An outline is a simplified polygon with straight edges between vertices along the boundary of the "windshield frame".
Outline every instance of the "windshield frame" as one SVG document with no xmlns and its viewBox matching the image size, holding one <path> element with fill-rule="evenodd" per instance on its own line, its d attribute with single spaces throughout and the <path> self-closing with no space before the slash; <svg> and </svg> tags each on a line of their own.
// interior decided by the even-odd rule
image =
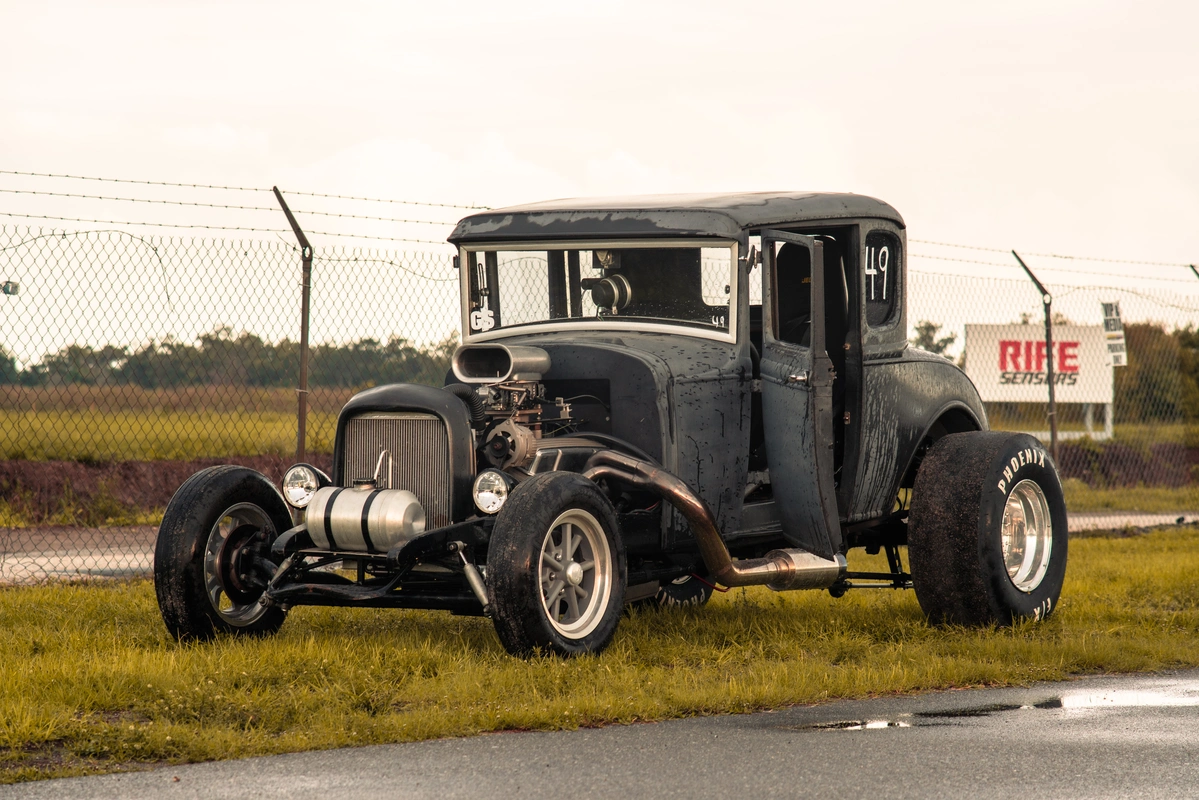
<svg viewBox="0 0 1199 800">
<path fill-rule="evenodd" d="M 668 333 L 736 344 L 739 316 L 740 295 L 738 281 L 739 241 L 721 238 L 685 238 L 653 239 L 634 238 L 595 240 L 587 239 L 505 242 L 459 245 L 460 321 L 463 343 L 481 342 L 523 335 L 559 332 L 608 331 Z M 628 248 L 697 248 L 728 249 L 729 253 L 729 313 L 727 330 L 651 321 L 645 318 L 628 319 L 585 317 L 568 322 L 550 320 L 518 324 L 484 332 L 472 332 L 469 324 L 470 306 L 470 254 L 490 251 L 499 252 L 559 250 L 571 249 L 586 250 Z"/>
</svg>

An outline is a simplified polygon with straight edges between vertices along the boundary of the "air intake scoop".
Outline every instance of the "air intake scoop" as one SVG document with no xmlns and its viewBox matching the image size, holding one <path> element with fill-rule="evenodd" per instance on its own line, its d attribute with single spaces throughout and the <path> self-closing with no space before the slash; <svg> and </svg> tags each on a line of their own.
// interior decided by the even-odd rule
<svg viewBox="0 0 1199 800">
<path fill-rule="evenodd" d="M 551 365 L 550 355 L 540 348 L 525 346 L 510 346 L 499 344 L 472 344 L 459 347 L 452 358 L 452 369 L 455 376 L 464 383 L 477 384 L 489 384 L 513 381 L 540 381 Z"/>
</svg>

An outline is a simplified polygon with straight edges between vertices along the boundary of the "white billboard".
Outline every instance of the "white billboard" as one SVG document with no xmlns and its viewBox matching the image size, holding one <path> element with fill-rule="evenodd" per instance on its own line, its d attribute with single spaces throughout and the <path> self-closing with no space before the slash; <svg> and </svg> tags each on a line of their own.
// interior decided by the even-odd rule
<svg viewBox="0 0 1199 800">
<path fill-rule="evenodd" d="M 983 400 L 989 402 L 1046 402 L 1048 398 L 1047 380 L 1048 362 L 1043 325 L 994 325 L 966 324 L 965 329 L 966 372 L 977 387 Z M 1060 325 L 1053 328 L 1055 396 L 1058 403 L 1111 403 L 1113 398 L 1113 369 L 1103 326 Z"/>
</svg>

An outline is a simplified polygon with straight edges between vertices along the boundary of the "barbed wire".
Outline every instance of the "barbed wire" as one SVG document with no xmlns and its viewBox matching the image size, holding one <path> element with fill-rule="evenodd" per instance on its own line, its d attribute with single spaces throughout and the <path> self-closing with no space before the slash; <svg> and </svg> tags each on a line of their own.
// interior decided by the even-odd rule
<svg viewBox="0 0 1199 800">
<path fill-rule="evenodd" d="M 1126 287 L 1100 286 L 1079 286 L 1073 287 L 1056 295 L 1054 299 L 1060 299 L 1080 291 L 1089 290 L 1100 292 L 1109 292 L 1130 294 L 1148 302 L 1186 312 L 1199 313 L 1199 306 L 1182 305 L 1152 294 Z"/>
<path fill-rule="evenodd" d="M 146 226 L 150 227 L 195 230 L 237 231 L 263 233 L 281 233 L 290 232 L 280 229 L 262 228 L 242 226 L 229 226 L 198 224 L 188 224 L 145 222 L 135 222 L 116 220 L 107 220 L 49 215 L 38 215 L 4 211 L 0 211 L 0 216 L 53 221 L 78 222 L 93 224 Z"/>
<path fill-rule="evenodd" d="M 127 236 L 142 243 L 156 253 L 158 252 L 158 246 L 149 239 L 119 228 L 105 228 L 98 230 L 53 230 L 49 233 L 30 236 L 6 247 L 0 247 L 0 253 L 6 252 L 42 239 L 76 239 L 80 236 L 85 236 L 89 234 L 117 234 L 121 236 Z"/>
<path fill-rule="evenodd" d="M 109 233 L 135 240 L 151 250 L 163 273 L 163 287 L 168 309 L 174 311 L 169 288 L 169 276 L 166 264 L 158 246 L 150 240 L 130 232 L 118 229 L 105 229 L 103 230 L 64 232 L 58 231 L 30 236 L 11 245 L 0 248 L 0 252 L 4 252 L 29 245 L 38 240 L 52 238 L 64 240 L 68 238 L 76 239 L 94 233 Z"/>
<path fill-rule="evenodd" d="M 1105 258 L 1034 252 L 1024 252 L 1025 255 L 1038 257 L 1130 265 L 1161 266 L 1191 268 L 1191 264 L 1180 262 L 1163 262 Z M 910 242 L 946 247 L 1000 253 L 1009 254 L 1013 251 L 1009 249 L 969 245 L 911 238 Z"/>
<path fill-rule="evenodd" d="M 53 221 L 79 222 L 91 224 L 143 226 L 172 229 L 193 230 L 237 231 L 255 233 L 290 234 L 290 230 L 236 226 L 225 226 L 201 224 L 185 224 L 107 220 L 46 215 L 37 215 L 0 211 L 0 216 Z M 371 240 L 443 245 L 448 243 L 443 240 L 431 240 L 400 237 L 388 237 L 373 235 L 307 230 L 308 235 L 338 237 Z"/>
<path fill-rule="evenodd" d="M 373 198 L 356 196 L 297 191 L 289 191 L 288 194 L 302 196 L 331 199 L 335 199 L 398 204 L 470 210 L 491 210 L 489 206 L 454 204 L 431 202 Z"/>
<path fill-rule="evenodd" d="M 322 257 L 318 255 L 313 257 L 315 262 L 338 263 L 369 263 L 388 264 L 415 276 L 431 282 L 446 283 L 452 283 L 460 280 L 455 276 L 440 278 L 424 274 L 391 259 L 370 257 Z"/>
<path fill-rule="evenodd" d="M 0 188 L 0 193 L 109 201 L 140 203 L 231 210 L 240 210 L 279 213 L 281 209 L 277 206 L 254 206 L 160 199 L 94 195 Z M 410 219 L 340 213 L 324 211 L 295 209 L 295 213 L 300 214 L 352 219 L 379 221 L 401 223 L 451 226 L 457 223 L 453 221 Z"/>
<path fill-rule="evenodd" d="M 0 188 L 0 193 L 95 200 L 113 202 L 128 202 L 244 211 L 274 212 L 278 210 L 272 206 L 260 206 L 85 194 L 24 189 Z M 266 188 L 75 175 L 60 173 L 42 173 L 0 169 L 0 175 L 90 181 L 194 189 L 252 192 L 269 192 Z M 57 221 L 113 225 L 134 225 L 185 230 L 241 231 L 255 233 L 286 233 L 283 229 L 240 226 L 138 222 L 0 212 L 4 216 Z M 302 191 L 287 191 L 296 196 L 467 210 L 489 210 L 487 206 L 392 199 Z M 1179 262 L 1150 261 L 1084 256 L 1027 251 L 1026 256 L 1110 264 L 1194 268 L 1191 264 Z M 334 218 L 409 224 L 445 226 L 454 225 L 452 221 L 401 218 L 312 210 L 297 210 L 296 214 Z M 425 244 L 443 244 L 440 240 L 310 231 L 313 235 Z M 912 243 L 982 252 L 1009 254 L 1009 249 L 913 238 Z M 967 264 L 1015 268 L 1013 264 L 912 253 L 912 257 L 925 258 Z M 1046 266 L 1048 270 L 1094 276 L 1094 272 Z M 1188 280 L 1137 276 L 1142 279 L 1183 283 L 1192 283 Z"/>
<path fill-rule="evenodd" d="M 77 180 L 196 189 L 207 189 L 252 192 L 271 192 L 269 188 L 173 182 L 86 176 L 63 174 L 27 172 L 10 170 L 0 170 L 0 175 Z M 312 197 L 407 205 L 475 210 L 490 210 L 487 206 L 455 204 L 355 196 L 289 190 L 288 194 Z"/>
<path fill-rule="evenodd" d="M 324 236 L 348 238 L 363 239 L 377 241 L 387 241 L 407 243 L 433 244 L 434 245 L 450 245 L 446 240 L 433 240 L 399 237 L 390 237 L 349 233 L 343 233 L 323 231 L 306 231 L 306 233 L 317 236 Z"/>
<path fill-rule="evenodd" d="M 964 259 L 918 253 L 909 253 L 909 257 L 914 258 L 921 258 L 958 263 L 992 266 L 1007 268 L 1009 267 L 1019 269 L 1019 265 L 1015 264 Z"/>
<path fill-rule="evenodd" d="M 1199 313 L 1199 306 L 1180 305 L 1158 295 L 1145 292 L 1132 288 L 1098 284 L 1076 285 L 1050 284 L 1055 288 L 1053 295 L 1055 302 L 1078 292 L 1087 291 L 1122 293 L 1133 295 L 1149 302 L 1183 311 Z M 975 274 L 968 274 L 952 272 L 933 272 L 909 267 L 909 273 L 926 277 L 950 277 L 976 281 L 989 280 L 1017 284 L 1028 287 L 1032 292 L 1036 289 L 1027 280 L 1014 278 L 989 278 Z M 1041 303 L 1039 299 L 1030 302 L 1039 307 Z M 1155 279 L 1176 282 L 1171 279 Z M 970 263 L 985 263 L 983 262 L 966 262 Z"/>
<path fill-rule="evenodd" d="M 981 261 L 920 253 L 909 253 L 910 258 L 920 258 L 957 263 L 983 265 L 1020 270 L 1020 266 L 1016 263 Z M 1047 272 L 1057 272 L 1082 275 L 1093 277 L 1126 277 L 1108 273 L 1051 266 L 1046 266 L 1039 268 Z M 1174 278 L 1138 275 L 1135 280 L 1146 280 L 1188 285 L 1199 288 L 1199 281 L 1183 278 Z M 976 275 L 964 275 L 961 277 L 980 277 Z M 933 274 L 957 274 L 955 273 L 929 273 Z"/>
</svg>

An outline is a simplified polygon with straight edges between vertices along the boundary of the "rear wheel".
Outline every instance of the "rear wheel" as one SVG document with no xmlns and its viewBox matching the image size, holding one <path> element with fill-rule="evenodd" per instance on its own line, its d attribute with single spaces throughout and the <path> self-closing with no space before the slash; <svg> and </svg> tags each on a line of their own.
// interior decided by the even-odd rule
<svg viewBox="0 0 1199 800">
<path fill-rule="evenodd" d="M 1064 580 L 1068 542 L 1067 520 L 1062 487 L 1053 462 L 1039 441 L 1030 435 L 1001 432 L 971 432 L 945 436 L 929 449 L 916 476 L 909 519 L 909 557 L 913 584 L 921 607 L 933 622 L 971 625 L 1008 624 L 1023 618 L 1044 619 L 1056 608 Z"/>
<path fill-rule="evenodd" d="M 706 604 L 711 597 L 713 591 L 711 586 L 703 582 L 693 575 L 688 575 L 669 581 L 663 581 L 654 596 L 638 602 L 636 607 L 643 608 L 667 608 L 698 607 Z"/>
<path fill-rule="evenodd" d="M 154 568 L 155 588 L 160 610 L 168 630 L 179 640 L 207 640 L 219 633 L 262 635 L 276 632 L 286 617 L 284 610 L 263 604 L 263 593 L 276 567 L 270 559 L 270 547 L 275 538 L 290 526 L 290 516 L 280 494 L 266 477 L 256 471 L 236 466 L 216 466 L 193 475 L 178 489 L 167 507 L 156 543 Z"/>
<path fill-rule="evenodd" d="M 553 472 L 535 476 L 518 486 L 498 515 L 488 549 L 487 574 L 492 617 L 501 642 L 510 653 L 521 656 L 543 651 L 569 656 L 602 651 L 612 639 L 622 610 L 626 579 L 625 553 L 615 514 L 608 500 L 593 482 L 574 473 Z"/>
</svg>

